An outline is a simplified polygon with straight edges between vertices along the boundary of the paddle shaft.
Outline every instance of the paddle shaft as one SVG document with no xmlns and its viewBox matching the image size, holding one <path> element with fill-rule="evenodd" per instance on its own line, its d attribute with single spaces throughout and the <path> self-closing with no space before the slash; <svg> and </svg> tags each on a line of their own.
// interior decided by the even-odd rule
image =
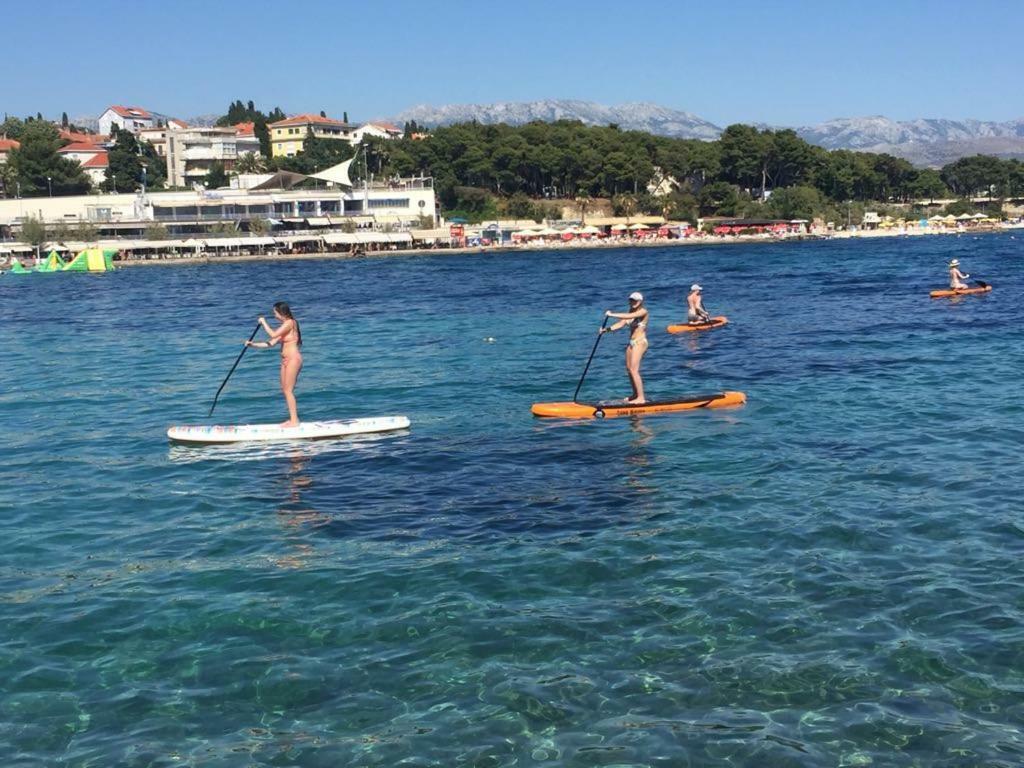
<svg viewBox="0 0 1024 768">
<path fill-rule="evenodd" d="M 239 354 L 229 372 L 217 391 L 208 416 L 212 416 L 218 400 L 219 396 L 228 382 L 231 376 L 239 364 L 247 349 L 248 349 L 247 343 Z M 258 322 L 248 340 L 248 342 L 251 342 L 262 326 Z"/>
<path fill-rule="evenodd" d="M 604 334 L 599 332 L 583 372 L 573 396 L 573 403 L 577 402 L 577 398 L 588 371 L 593 358 L 596 352 L 599 342 Z M 606 326 L 609 318 L 605 316 L 601 327 L 602 331 Z"/>
</svg>

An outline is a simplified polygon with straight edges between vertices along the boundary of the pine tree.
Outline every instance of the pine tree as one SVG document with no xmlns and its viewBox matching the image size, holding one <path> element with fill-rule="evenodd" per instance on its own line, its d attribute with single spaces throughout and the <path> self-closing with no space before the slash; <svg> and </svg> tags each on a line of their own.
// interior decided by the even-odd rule
<svg viewBox="0 0 1024 768">
<path fill-rule="evenodd" d="M 69 126 L 69 119 L 67 113 L 63 111 L 62 115 L 61 124 L 63 129 L 67 130 Z"/>
<path fill-rule="evenodd" d="M 85 194 L 91 186 L 88 177 L 77 162 L 61 156 L 58 152 L 62 145 L 57 127 L 45 121 L 33 120 L 24 125 L 20 138 L 21 146 L 9 152 L 7 173 L 15 185 L 20 185 L 21 197 L 47 196 L 51 191 L 54 196 Z"/>
<path fill-rule="evenodd" d="M 114 127 L 112 133 L 114 145 L 108 152 L 108 166 L 101 189 L 112 192 L 128 192 L 141 188 L 143 163 L 140 153 L 139 145 L 134 134 L 126 130 L 120 130 Z"/>
</svg>

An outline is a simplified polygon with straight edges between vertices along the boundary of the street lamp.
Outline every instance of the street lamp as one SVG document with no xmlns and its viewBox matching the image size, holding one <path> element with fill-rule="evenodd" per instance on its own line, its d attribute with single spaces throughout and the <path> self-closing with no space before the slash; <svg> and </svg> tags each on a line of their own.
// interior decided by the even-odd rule
<svg viewBox="0 0 1024 768">
<path fill-rule="evenodd" d="M 52 179 L 49 175 L 47 178 L 49 195 L 52 199 Z"/>
</svg>

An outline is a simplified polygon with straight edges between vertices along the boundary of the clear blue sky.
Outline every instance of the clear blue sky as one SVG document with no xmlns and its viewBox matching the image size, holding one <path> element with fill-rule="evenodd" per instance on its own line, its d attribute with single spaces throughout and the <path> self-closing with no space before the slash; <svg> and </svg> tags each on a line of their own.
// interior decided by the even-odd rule
<svg viewBox="0 0 1024 768">
<path fill-rule="evenodd" d="M 254 100 L 262 109 L 280 105 L 287 113 L 322 110 L 360 120 L 393 115 L 412 105 L 573 98 L 616 104 L 628 101 L 650 101 L 691 112 L 719 124 L 743 121 L 802 126 L 831 118 L 880 114 L 895 118 L 936 117 L 1002 120 L 1024 116 L 1021 76 L 1024 6 L 1016 0 L 960 2 L 907 0 L 675 2 L 439 0 L 435 2 L 311 0 L 173 0 L 166 2 L 104 0 L 76 3 L 38 0 L 4 3 L 4 73 L 0 111 L 18 115 L 97 115 L 110 103 L 134 104 L 179 117 L 223 112 L 232 99 Z"/>
</svg>

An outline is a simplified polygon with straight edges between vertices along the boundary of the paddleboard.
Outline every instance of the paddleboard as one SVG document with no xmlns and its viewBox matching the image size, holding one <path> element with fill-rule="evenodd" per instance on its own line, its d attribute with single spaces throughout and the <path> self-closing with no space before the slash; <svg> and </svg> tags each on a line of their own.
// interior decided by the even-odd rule
<svg viewBox="0 0 1024 768">
<path fill-rule="evenodd" d="M 989 292 L 993 289 L 991 285 L 987 285 L 983 287 L 976 287 L 954 290 L 950 289 L 930 291 L 930 298 L 937 298 L 952 297 L 961 295 L 980 294 Z"/>
<path fill-rule="evenodd" d="M 746 396 L 743 392 L 728 391 L 719 393 L 704 395 L 695 395 L 671 400 L 653 401 L 640 405 L 634 405 L 621 402 L 607 402 L 587 403 L 565 402 L 537 403 L 532 406 L 531 411 L 535 416 L 577 419 L 602 418 L 683 411 L 704 408 L 719 408 L 740 406 L 746 402 Z"/>
<path fill-rule="evenodd" d="M 667 326 L 666 331 L 671 334 L 676 334 L 688 332 L 708 330 L 721 327 L 728 323 L 727 317 L 723 316 L 716 316 L 711 319 L 711 321 L 699 324 L 674 324 Z"/>
<path fill-rule="evenodd" d="M 171 426 L 166 433 L 171 442 L 184 444 L 201 445 L 228 444 L 233 443 L 302 440 L 324 440 L 362 434 L 384 432 L 405 429 L 411 425 L 409 419 L 404 416 L 380 417 L 342 420 L 301 422 L 298 427 L 282 427 L 276 424 Z"/>
</svg>

